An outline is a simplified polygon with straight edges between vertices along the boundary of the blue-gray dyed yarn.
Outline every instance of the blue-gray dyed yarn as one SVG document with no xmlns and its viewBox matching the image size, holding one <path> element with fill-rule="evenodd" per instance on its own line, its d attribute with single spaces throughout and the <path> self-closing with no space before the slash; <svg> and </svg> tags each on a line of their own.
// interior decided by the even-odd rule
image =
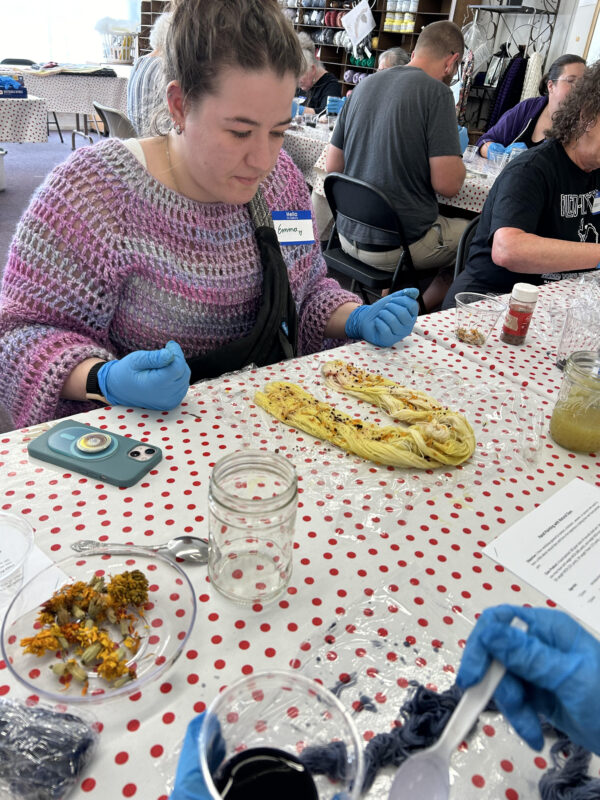
<svg viewBox="0 0 600 800">
<path fill-rule="evenodd" d="M 383 767 L 392 766 L 397 767 L 414 752 L 430 746 L 437 741 L 462 695 L 462 691 L 454 685 L 444 692 L 438 693 L 416 683 L 415 691 L 400 709 L 399 716 L 402 724 L 389 732 L 377 734 L 369 742 L 365 750 L 365 774 L 361 791 L 366 792 L 372 785 L 379 770 Z M 545 725 L 545 731 L 561 737 L 552 745 L 550 753 L 554 766 L 544 773 L 539 783 L 541 800 L 600 800 L 600 780 L 587 775 L 591 756 L 587 750 L 573 743 L 549 725 Z M 345 745 L 341 742 L 334 742 L 328 745 L 305 748 L 300 758 L 311 774 L 323 774 L 336 781 L 344 780 L 347 776 L 348 763 Z M 345 683 L 341 681 L 331 690 L 338 696 L 345 689 L 357 683 L 354 673 Z M 363 695 L 360 699 L 362 709 L 376 710 L 370 698 Z M 497 710 L 493 700 L 485 710 Z"/>
</svg>

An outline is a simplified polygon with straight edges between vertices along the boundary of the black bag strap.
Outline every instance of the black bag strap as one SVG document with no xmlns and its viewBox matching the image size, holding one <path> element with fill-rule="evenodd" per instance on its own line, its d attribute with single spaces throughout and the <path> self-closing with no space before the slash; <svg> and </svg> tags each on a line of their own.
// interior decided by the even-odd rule
<svg viewBox="0 0 600 800">
<path fill-rule="evenodd" d="M 251 364 L 263 366 L 293 357 L 297 354 L 297 316 L 295 304 L 289 284 L 287 268 L 283 258 L 268 206 L 260 188 L 247 207 L 254 226 L 260 259 L 263 267 L 263 290 L 255 324 L 248 335 L 207 353 L 188 358 L 187 362 L 191 370 L 190 383 L 240 369 Z"/>
</svg>

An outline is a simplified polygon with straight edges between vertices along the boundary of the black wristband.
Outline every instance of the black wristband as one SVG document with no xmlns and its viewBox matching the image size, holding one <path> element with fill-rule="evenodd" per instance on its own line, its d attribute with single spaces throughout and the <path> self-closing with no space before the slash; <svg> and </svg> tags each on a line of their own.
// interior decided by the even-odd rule
<svg viewBox="0 0 600 800">
<path fill-rule="evenodd" d="M 104 399 L 102 393 L 97 376 L 100 369 L 107 362 L 103 361 L 93 365 L 87 375 L 85 391 L 86 391 L 86 399 Z"/>
</svg>

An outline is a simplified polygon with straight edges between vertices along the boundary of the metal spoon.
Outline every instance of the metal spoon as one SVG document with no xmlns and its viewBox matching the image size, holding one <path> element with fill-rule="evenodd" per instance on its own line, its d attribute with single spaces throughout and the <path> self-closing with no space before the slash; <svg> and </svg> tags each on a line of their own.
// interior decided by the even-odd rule
<svg viewBox="0 0 600 800">
<path fill-rule="evenodd" d="M 131 547 L 154 552 L 163 552 L 175 558 L 190 562 L 201 564 L 207 563 L 208 557 L 208 541 L 199 537 L 187 536 L 178 536 L 165 543 L 154 545 L 144 545 L 108 542 L 103 542 L 92 540 L 80 540 L 71 544 L 71 549 L 79 553 L 103 552 L 108 553 L 126 553 Z"/>
<path fill-rule="evenodd" d="M 466 737 L 490 699 L 505 673 L 505 667 L 500 662 L 493 660 L 480 682 L 465 691 L 437 742 L 428 748 L 411 756 L 403 762 L 395 774 L 387 800 L 414 800 L 414 798 L 427 798 L 427 800 L 448 800 L 450 793 L 449 768 L 450 760 L 457 747 Z M 510 624 L 526 632 L 528 626 L 521 620 L 516 618 Z"/>
</svg>

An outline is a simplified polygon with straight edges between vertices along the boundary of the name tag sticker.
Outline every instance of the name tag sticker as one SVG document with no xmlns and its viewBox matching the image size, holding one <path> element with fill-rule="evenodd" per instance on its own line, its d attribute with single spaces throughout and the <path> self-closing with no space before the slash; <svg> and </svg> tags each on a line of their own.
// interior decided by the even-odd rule
<svg viewBox="0 0 600 800">
<path fill-rule="evenodd" d="M 315 242 L 313 232 L 311 213 L 309 210 L 299 210 L 297 211 L 272 211 L 272 217 L 277 237 L 280 245 L 291 245 L 312 244 Z"/>
<path fill-rule="evenodd" d="M 592 214 L 596 214 L 600 213 L 600 191 L 598 190 L 597 189 L 596 194 L 593 203 L 592 210 Z"/>
</svg>

